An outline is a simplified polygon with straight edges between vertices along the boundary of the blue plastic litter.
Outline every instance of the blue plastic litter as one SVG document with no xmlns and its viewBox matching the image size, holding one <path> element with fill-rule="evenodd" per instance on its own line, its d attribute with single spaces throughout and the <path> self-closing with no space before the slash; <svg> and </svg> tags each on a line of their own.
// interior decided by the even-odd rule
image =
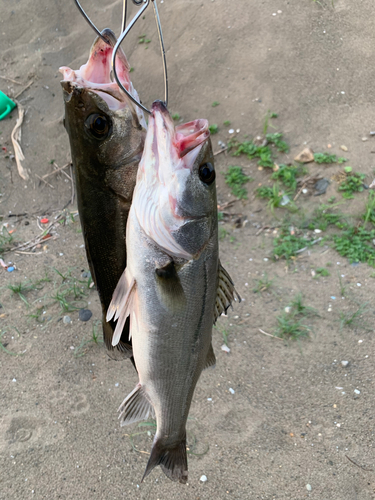
<svg viewBox="0 0 375 500">
<path fill-rule="evenodd" d="M 14 271 L 15 268 L 12 266 L 11 266 L 7 268 L 7 271 L 10 272 Z"/>
</svg>

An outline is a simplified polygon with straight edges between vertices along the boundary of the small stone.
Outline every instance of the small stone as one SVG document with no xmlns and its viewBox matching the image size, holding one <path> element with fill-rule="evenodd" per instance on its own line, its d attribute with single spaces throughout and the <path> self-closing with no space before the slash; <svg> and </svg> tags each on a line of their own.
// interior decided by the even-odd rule
<svg viewBox="0 0 375 500">
<path fill-rule="evenodd" d="M 231 134 L 233 134 L 235 132 L 234 129 L 229 129 L 228 133 Z"/>
<path fill-rule="evenodd" d="M 229 391 L 232 395 L 236 393 L 235 392 L 233 388 L 229 388 Z"/>
<path fill-rule="evenodd" d="M 343 367 L 347 367 L 349 363 L 349 361 L 344 360 L 340 362 L 342 363 L 341 364 Z"/>
<path fill-rule="evenodd" d="M 207 477 L 206 475 L 202 475 L 200 478 L 200 482 L 204 483 L 207 482 Z"/>
<path fill-rule="evenodd" d="M 308 163 L 314 161 L 314 154 L 311 148 L 306 148 L 293 159 L 296 161 L 302 163 Z"/>
<path fill-rule="evenodd" d="M 321 233 L 323 231 L 320 229 L 314 229 L 314 232 L 317 234 Z"/>
<path fill-rule="evenodd" d="M 90 310 L 86 309 L 81 309 L 79 312 L 79 317 L 80 321 L 87 322 L 92 317 L 92 313 Z"/>
<path fill-rule="evenodd" d="M 362 141 L 365 142 L 369 139 L 366 137 L 362 137 Z"/>
<path fill-rule="evenodd" d="M 357 286 L 360 287 L 361 287 L 361 283 L 357 283 Z"/>
<path fill-rule="evenodd" d="M 68 324 L 71 323 L 71 319 L 70 316 L 66 315 L 63 318 L 63 322 L 64 324 Z"/>
<path fill-rule="evenodd" d="M 305 194 L 309 193 L 308 192 L 308 189 L 304 188 L 303 190 L 302 188 L 302 193 Z"/>
<path fill-rule="evenodd" d="M 312 491 L 312 486 L 309 484 L 307 484 L 306 487 L 307 491 Z"/>
<path fill-rule="evenodd" d="M 348 151 L 348 148 L 344 145 L 342 145 L 340 146 L 341 150 L 342 150 L 346 152 Z"/>
<path fill-rule="evenodd" d="M 90 272 L 83 272 L 81 275 L 82 278 L 87 278 L 91 276 Z"/>
<path fill-rule="evenodd" d="M 221 347 L 221 350 L 228 353 L 230 352 L 230 348 L 225 344 L 224 343 Z"/>
<path fill-rule="evenodd" d="M 327 144 L 327 146 L 329 149 L 333 147 L 332 146 L 331 144 Z"/>
<path fill-rule="evenodd" d="M 360 394 L 360 391 L 357 389 L 356 390 L 355 388 L 354 393 L 358 395 Z"/>
<path fill-rule="evenodd" d="M 316 191 L 315 196 L 318 196 L 326 193 L 326 191 L 330 183 L 330 182 L 328 179 L 324 178 L 322 179 L 321 179 L 316 182 L 314 187 Z"/>
<path fill-rule="evenodd" d="M 289 314 L 291 312 L 291 308 L 292 307 L 288 306 L 287 307 L 286 306 L 284 310 L 285 312 L 285 313 Z"/>
</svg>

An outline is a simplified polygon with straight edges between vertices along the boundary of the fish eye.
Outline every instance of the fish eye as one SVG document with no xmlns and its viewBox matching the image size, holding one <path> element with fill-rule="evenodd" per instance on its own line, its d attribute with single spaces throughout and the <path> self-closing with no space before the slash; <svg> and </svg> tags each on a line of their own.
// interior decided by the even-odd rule
<svg viewBox="0 0 375 500">
<path fill-rule="evenodd" d="M 209 185 L 215 180 L 216 176 L 215 170 L 213 165 L 209 162 L 200 165 L 199 170 L 199 177 L 201 181 L 208 185 Z"/>
<path fill-rule="evenodd" d="M 89 116 L 85 121 L 85 125 L 87 129 L 95 138 L 100 139 L 104 139 L 109 134 L 111 122 L 106 116 L 95 113 Z"/>
</svg>

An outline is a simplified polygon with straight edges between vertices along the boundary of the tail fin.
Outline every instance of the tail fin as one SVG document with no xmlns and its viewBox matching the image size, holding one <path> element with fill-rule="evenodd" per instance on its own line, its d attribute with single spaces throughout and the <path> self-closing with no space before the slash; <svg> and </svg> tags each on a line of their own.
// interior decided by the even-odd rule
<svg viewBox="0 0 375 500">
<path fill-rule="evenodd" d="M 142 481 L 147 477 L 154 467 L 160 465 L 163 471 L 169 479 L 185 484 L 188 478 L 188 472 L 186 448 L 186 434 L 183 439 L 175 446 L 171 448 L 164 446 L 161 439 L 157 439 L 154 443 L 151 452 Z"/>
</svg>

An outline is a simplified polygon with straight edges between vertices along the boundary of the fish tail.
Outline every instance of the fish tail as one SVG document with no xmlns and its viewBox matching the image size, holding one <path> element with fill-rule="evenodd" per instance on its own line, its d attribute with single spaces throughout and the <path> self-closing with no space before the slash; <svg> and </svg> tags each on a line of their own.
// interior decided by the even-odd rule
<svg viewBox="0 0 375 500">
<path fill-rule="evenodd" d="M 167 446 L 164 444 L 162 439 L 158 439 L 154 442 L 142 481 L 147 477 L 154 467 L 160 465 L 166 476 L 170 479 L 185 484 L 188 478 L 188 472 L 186 448 L 186 434 L 183 439 L 173 447 Z"/>
</svg>

